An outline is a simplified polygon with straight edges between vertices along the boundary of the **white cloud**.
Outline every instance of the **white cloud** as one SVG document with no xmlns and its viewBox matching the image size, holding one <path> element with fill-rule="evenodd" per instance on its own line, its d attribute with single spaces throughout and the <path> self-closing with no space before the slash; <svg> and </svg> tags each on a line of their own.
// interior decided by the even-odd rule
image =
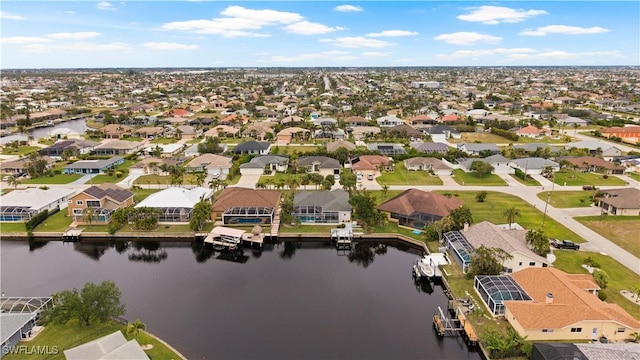
<svg viewBox="0 0 640 360">
<path fill-rule="evenodd" d="M 478 22 L 485 24 L 514 23 L 520 22 L 535 16 L 549 14 L 544 10 L 533 10 L 515 9 L 504 7 L 483 5 L 485 6 L 474 7 L 468 8 L 469 13 L 457 16 L 457 19 L 465 21 Z"/>
<path fill-rule="evenodd" d="M 29 52 L 38 53 L 42 53 L 46 52 L 50 50 L 49 46 L 41 43 L 36 43 L 34 44 L 30 44 L 22 46 L 22 49 Z"/>
<path fill-rule="evenodd" d="M 381 32 L 375 33 L 370 33 L 365 36 L 372 37 L 396 37 L 413 36 L 418 35 L 418 33 L 413 31 L 399 30 L 386 30 Z"/>
<path fill-rule="evenodd" d="M 444 41 L 450 44 L 459 45 L 473 45 L 477 43 L 487 43 L 492 44 L 499 43 L 502 39 L 501 37 L 497 37 L 490 35 L 473 32 L 457 32 L 455 33 L 437 35 L 433 40 L 437 40 Z"/>
<path fill-rule="evenodd" d="M 300 22 L 295 23 L 285 26 L 284 29 L 289 32 L 302 35 L 308 35 L 323 34 L 341 30 L 347 30 L 343 27 L 331 27 L 318 23 L 313 23 L 305 20 Z"/>
<path fill-rule="evenodd" d="M 539 27 L 536 29 L 528 29 L 519 33 L 520 35 L 533 36 L 545 36 L 551 33 L 563 34 L 574 35 L 587 34 L 602 33 L 610 31 L 606 28 L 598 27 L 593 27 L 585 28 L 572 26 L 562 25 L 548 25 L 550 26 Z"/>
<path fill-rule="evenodd" d="M 67 39 L 80 40 L 84 40 L 95 37 L 100 35 L 100 33 L 96 32 L 76 32 L 74 33 L 55 33 L 47 34 L 46 36 L 50 38 L 57 39 Z"/>
<path fill-rule="evenodd" d="M 25 20 L 26 18 L 22 16 L 18 15 L 16 15 L 0 11 L 0 19 L 11 20 Z"/>
<path fill-rule="evenodd" d="M 361 7 L 352 5 L 339 5 L 334 8 L 335 11 L 342 12 L 359 12 L 363 10 Z"/>
<path fill-rule="evenodd" d="M 289 63 L 294 62 L 306 62 L 312 60 L 328 60 L 335 61 L 354 60 L 358 58 L 346 51 L 325 51 L 323 52 L 311 53 L 307 53 L 290 56 L 279 55 L 273 56 L 268 60 L 271 62 L 285 62 Z"/>
<path fill-rule="evenodd" d="M 441 54 L 435 55 L 439 58 L 473 58 L 486 57 L 496 55 L 502 55 L 523 54 L 536 53 L 537 50 L 529 48 L 496 48 L 492 49 L 470 50 L 462 50 L 456 51 L 450 54 Z"/>
<path fill-rule="evenodd" d="M 41 37 L 19 36 L 14 36 L 16 37 L 12 37 L 2 38 L 0 39 L 0 43 L 9 44 L 25 44 L 40 43 L 49 42 L 52 40 L 45 38 Z"/>
<path fill-rule="evenodd" d="M 240 6 L 229 6 L 220 13 L 226 17 L 220 18 L 171 22 L 163 24 L 162 28 L 166 30 L 175 30 L 192 32 L 202 34 L 215 34 L 230 38 L 235 37 L 267 37 L 271 35 L 260 33 L 248 30 L 259 30 L 266 26 L 283 25 L 291 24 L 303 21 L 304 17 L 296 13 L 284 12 L 266 9 L 262 10 L 247 9 Z"/>
<path fill-rule="evenodd" d="M 68 14 L 73 14 L 71 15 L 75 14 L 75 11 L 70 10 L 65 12 Z"/>
<path fill-rule="evenodd" d="M 178 43 L 160 42 L 150 42 L 142 44 L 144 47 L 155 50 L 191 50 L 198 49 L 200 45 L 192 44 L 182 44 Z"/>
<path fill-rule="evenodd" d="M 321 39 L 320 42 L 327 42 L 339 47 L 352 48 L 382 48 L 387 47 L 393 45 L 392 43 L 386 41 L 368 38 L 360 36 L 361 37 L 345 37 L 333 39 Z"/>
<path fill-rule="evenodd" d="M 538 50 L 530 48 L 495 48 L 493 49 L 471 50 L 462 50 L 447 54 L 437 54 L 436 57 L 440 59 L 488 59 L 491 61 L 497 61 L 490 57 L 499 57 L 503 60 L 531 60 L 532 63 L 552 63 L 564 60 L 583 59 L 587 58 L 592 60 L 595 58 L 609 59 L 614 58 L 626 58 L 621 52 L 616 50 L 612 51 L 603 51 L 581 52 L 572 53 L 560 50 L 547 49 L 543 50 Z"/>
<path fill-rule="evenodd" d="M 104 1 L 102 1 L 97 4 L 97 8 L 100 10 L 115 10 L 115 8 L 111 3 Z"/>
<path fill-rule="evenodd" d="M 130 45 L 123 43 L 109 43 L 105 44 L 87 43 L 73 43 L 75 44 L 63 45 L 58 45 L 54 46 L 55 49 L 73 51 L 82 51 L 80 52 L 89 51 L 107 51 L 130 50 Z"/>
<path fill-rule="evenodd" d="M 363 51 L 362 56 L 369 57 L 385 57 L 390 56 L 390 53 L 386 52 L 364 52 Z"/>
</svg>

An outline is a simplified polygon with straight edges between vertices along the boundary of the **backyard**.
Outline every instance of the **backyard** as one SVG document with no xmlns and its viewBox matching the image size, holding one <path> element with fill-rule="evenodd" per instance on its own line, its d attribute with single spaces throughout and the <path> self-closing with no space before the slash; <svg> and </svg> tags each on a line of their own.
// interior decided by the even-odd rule
<svg viewBox="0 0 640 360">
<path fill-rule="evenodd" d="M 72 218 L 68 214 L 68 209 L 65 208 L 61 210 L 50 216 L 40 224 L 32 231 L 37 232 L 63 232 L 68 229 L 72 222 Z"/>
<path fill-rule="evenodd" d="M 321 149 L 321 146 L 313 146 L 291 145 L 278 145 L 272 147 L 275 148 L 272 152 L 275 155 L 290 155 L 295 152 L 300 154 L 317 151 Z"/>
<path fill-rule="evenodd" d="M 622 186 L 626 185 L 626 182 L 614 176 L 610 175 L 605 179 L 604 174 L 575 172 L 571 171 L 560 171 L 555 173 L 554 172 L 553 182 L 559 185 L 570 186 L 580 186 L 584 185 L 603 186 Z"/>
<path fill-rule="evenodd" d="M 640 228 L 640 217 L 636 216 L 613 216 L 605 215 L 601 217 L 602 216 L 575 217 L 574 219 L 613 242 L 635 256 L 640 258 L 640 248 L 638 239 L 638 231 Z"/>
<path fill-rule="evenodd" d="M 382 174 L 375 179 L 380 185 L 442 185 L 443 183 L 441 179 L 437 176 L 433 176 L 425 171 L 408 171 L 403 162 L 398 162 L 395 167 L 393 172 L 382 172 Z"/>
<path fill-rule="evenodd" d="M 469 186 L 477 185 L 478 186 L 505 186 L 507 185 L 505 181 L 497 175 L 493 174 L 490 174 L 482 176 L 478 176 L 478 174 L 474 172 L 470 172 L 468 173 L 460 169 L 454 169 L 452 177 L 458 184 Z"/>
<path fill-rule="evenodd" d="M 537 193 L 538 198 L 546 202 L 547 200 L 547 196 L 550 195 L 549 200 L 550 205 L 557 208 L 568 208 L 589 207 L 592 203 L 592 199 L 596 192 L 594 191 L 581 190 L 583 191 L 548 191 Z"/>
</svg>

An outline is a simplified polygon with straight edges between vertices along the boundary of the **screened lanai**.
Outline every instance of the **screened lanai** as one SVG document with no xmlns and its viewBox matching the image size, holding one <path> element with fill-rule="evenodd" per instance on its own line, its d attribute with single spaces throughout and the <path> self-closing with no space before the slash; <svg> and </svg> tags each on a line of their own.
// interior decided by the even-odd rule
<svg viewBox="0 0 640 360">
<path fill-rule="evenodd" d="M 164 207 L 159 209 L 162 211 L 159 217 L 158 222 L 162 223 L 163 222 L 189 222 L 191 213 L 193 208 L 175 207 Z"/>
<path fill-rule="evenodd" d="M 0 209 L 0 221 L 4 221 L 8 222 L 13 221 L 26 221 L 30 220 L 33 215 L 35 215 L 35 211 L 30 209 L 30 207 L 10 206 L 2 206 Z"/>
<path fill-rule="evenodd" d="M 223 223 L 225 224 L 240 225 L 263 224 L 271 224 L 274 213 L 274 208 L 270 207 L 258 207 L 240 206 L 238 207 L 231 207 L 224 211 L 222 215 Z"/>
<path fill-rule="evenodd" d="M 334 224 L 339 222 L 339 211 L 327 211 L 325 212 L 321 206 L 306 205 L 294 206 L 293 216 L 298 219 L 299 219 L 301 223 L 327 223 Z"/>
<path fill-rule="evenodd" d="M 91 209 L 92 213 L 92 218 L 91 223 L 109 223 L 111 215 L 115 212 L 115 209 L 103 208 L 98 207 L 96 208 L 87 208 L 87 209 Z M 74 221 L 78 223 L 86 223 L 87 219 L 85 216 L 84 212 L 74 213 Z M 80 210 L 79 208 L 75 210 Z M 85 209 L 84 211 L 88 211 Z"/>
<path fill-rule="evenodd" d="M 505 311 L 503 301 L 531 301 L 532 299 L 509 275 L 482 275 L 480 276 L 476 276 L 474 280 L 474 286 L 478 291 L 483 300 L 490 310 L 495 315 L 503 315 Z"/>
<path fill-rule="evenodd" d="M 445 242 L 447 248 L 450 249 L 454 256 L 454 258 L 462 268 L 463 272 L 467 273 L 466 272 L 471 263 L 471 258 L 474 252 L 474 248 L 473 247 L 464 236 L 463 234 L 458 231 L 451 231 L 443 234 Z"/>
</svg>

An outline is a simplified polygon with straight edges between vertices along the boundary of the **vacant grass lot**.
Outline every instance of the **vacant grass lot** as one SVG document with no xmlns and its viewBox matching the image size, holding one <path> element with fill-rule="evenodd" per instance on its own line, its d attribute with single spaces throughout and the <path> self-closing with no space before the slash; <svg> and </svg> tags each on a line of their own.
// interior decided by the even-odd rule
<svg viewBox="0 0 640 360">
<path fill-rule="evenodd" d="M 136 189 L 131 191 L 135 192 L 134 193 L 134 197 L 133 199 L 135 203 L 138 203 L 146 198 L 150 195 L 154 193 L 160 191 L 157 189 Z"/>
<path fill-rule="evenodd" d="M 33 179 L 21 179 L 21 183 L 24 184 L 67 184 L 77 180 L 83 176 L 79 174 L 58 174 L 51 176 L 43 176 Z"/>
<path fill-rule="evenodd" d="M 290 155 L 297 151 L 298 154 L 302 154 L 312 152 L 320 150 L 323 146 L 303 146 L 289 145 L 285 146 L 279 145 L 273 147 L 276 147 L 277 152 L 273 152 L 274 154 L 285 155 Z"/>
<path fill-rule="evenodd" d="M 527 186 L 541 186 L 541 184 L 536 180 L 532 178 L 528 178 L 525 180 L 523 180 L 519 177 L 514 174 L 510 174 L 511 177 L 520 183 Z"/>
<path fill-rule="evenodd" d="M 574 186 L 590 185 L 599 186 L 621 186 L 626 185 L 626 182 L 614 176 L 609 175 L 607 179 L 604 178 L 602 174 L 573 172 L 556 172 L 552 181 L 559 185 Z"/>
<path fill-rule="evenodd" d="M 549 204 L 557 208 L 568 208 L 589 207 L 592 203 L 592 198 L 596 191 L 545 191 L 537 194 L 538 198 L 546 202 L 548 194 L 551 194 L 549 201 Z"/>
<path fill-rule="evenodd" d="M 437 176 L 431 176 L 427 171 L 408 171 L 403 162 L 398 162 L 395 167 L 393 172 L 384 172 L 375 179 L 379 184 L 384 185 L 442 185 L 443 183 L 441 179 Z"/>
<path fill-rule="evenodd" d="M 449 139 L 448 141 L 452 143 L 471 143 L 478 142 L 482 143 L 505 144 L 514 143 L 514 141 L 502 137 L 497 135 L 492 134 L 488 132 L 477 132 L 473 133 L 462 133 L 460 139 Z"/>
<path fill-rule="evenodd" d="M 111 321 L 103 323 L 95 323 L 88 327 L 78 325 L 77 321 L 73 320 L 64 325 L 56 324 L 47 325 L 36 338 L 28 342 L 22 342 L 17 345 L 25 345 L 29 347 L 47 347 L 52 350 L 55 345 L 59 350 L 58 354 L 52 355 L 32 353 L 27 358 L 35 360 L 41 359 L 54 360 L 64 360 L 65 358 L 63 351 L 112 333 L 119 330 L 123 332 L 128 340 L 133 339 L 133 336 L 127 336 L 125 332 L 125 326 L 119 323 Z M 141 332 L 136 340 L 142 345 L 149 344 L 153 345 L 152 349 L 145 351 L 151 359 L 179 359 L 178 355 L 176 354 L 154 338 L 143 332 Z M 10 354 L 3 357 L 3 359 L 10 360 L 24 359 L 25 354 Z"/>
<path fill-rule="evenodd" d="M 574 219 L 613 242 L 635 256 L 640 258 L 640 244 L 638 232 L 640 229 L 640 217 L 636 216 L 606 216 L 600 217 L 601 216 L 578 217 Z"/>
<path fill-rule="evenodd" d="M 26 232 L 25 223 L 23 222 L 1 222 L 0 225 L 0 233 L 17 232 Z"/>
<path fill-rule="evenodd" d="M 63 209 L 50 216 L 33 230 L 35 232 L 64 232 L 69 226 L 72 222 L 73 219 L 68 215 L 68 209 Z"/>
<path fill-rule="evenodd" d="M 490 186 L 507 186 L 506 182 L 497 175 L 493 174 L 489 174 L 481 177 L 473 172 L 468 173 L 460 169 L 453 170 L 452 178 L 458 183 L 462 185 L 473 186 L 471 185 Z"/>
<path fill-rule="evenodd" d="M 556 256 L 556 260 L 553 265 L 557 268 L 568 273 L 583 274 L 589 273 L 581 266 L 584 262 L 584 259 L 589 256 L 600 264 L 600 268 L 606 271 L 609 276 L 609 281 L 608 286 L 604 291 L 607 295 L 607 302 L 611 303 L 615 303 L 619 305 L 637 319 L 640 319 L 640 306 L 634 304 L 625 298 L 620 294 L 620 290 L 631 290 L 635 287 L 640 286 L 640 276 L 625 267 L 611 257 L 598 253 L 568 250 L 553 250 Z"/>
<path fill-rule="evenodd" d="M 17 149 L 9 147 L 5 147 L 1 150 L 1 154 L 6 155 L 17 155 L 22 156 L 30 154 L 36 152 L 40 149 L 40 147 L 34 146 L 19 146 Z"/>
<path fill-rule="evenodd" d="M 134 181 L 134 185 L 166 185 L 169 187 L 170 176 L 163 176 L 155 174 L 148 175 L 144 175 L 139 177 Z M 183 178 L 183 185 L 196 185 L 196 176 L 193 174 L 185 174 Z M 204 184 L 201 186 L 208 186 L 208 184 Z"/>
<path fill-rule="evenodd" d="M 561 224 L 547 216 L 543 228 L 541 225 L 543 217 L 543 212 L 517 197 L 507 194 L 495 192 L 489 192 L 485 201 L 481 203 L 474 200 L 478 192 L 472 191 L 435 191 L 439 193 L 449 193 L 455 195 L 463 201 L 465 206 L 470 209 L 475 224 L 486 220 L 496 224 L 503 224 L 508 223 L 502 214 L 505 208 L 516 207 L 522 215 L 516 219 L 516 222 L 527 229 L 542 229 L 547 236 L 551 237 L 571 240 L 581 243 L 585 240 Z"/>
</svg>

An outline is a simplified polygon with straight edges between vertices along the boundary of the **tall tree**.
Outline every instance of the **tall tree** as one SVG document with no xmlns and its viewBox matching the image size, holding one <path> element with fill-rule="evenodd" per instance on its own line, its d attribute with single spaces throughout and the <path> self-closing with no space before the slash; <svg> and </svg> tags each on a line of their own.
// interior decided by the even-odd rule
<svg viewBox="0 0 640 360">
<path fill-rule="evenodd" d="M 547 237 L 542 230 L 529 229 L 526 234 L 526 241 L 531 247 L 533 252 L 541 256 L 546 256 L 550 252 L 550 248 L 549 241 Z"/>
<path fill-rule="evenodd" d="M 466 207 L 462 206 L 462 207 L 455 209 L 451 211 L 449 216 L 452 224 L 451 229 L 446 231 L 453 230 L 459 230 L 464 228 L 465 223 L 469 225 L 473 224 L 473 219 L 471 211 Z"/>
<path fill-rule="evenodd" d="M 508 207 L 510 208 L 505 209 L 502 214 L 505 218 L 507 221 L 509 225 L 509 229 L 511 229 L 511 226 L 521 214 L 519 210 L 517 208 L 513 207 Z"/>
<path fill-rule="evenodd" d="M 494 167 L 490 164 L 486 162 L 475 160 L 477 161 L 473 161 L 469 169 L 475 172 L 478 176 L 483 177 L 487 175 L 492 173 L 494 171 Z"/>
<path fill-rule="evenodd" d="M 121 316 L 125 314 L 125 306 L 120 303 L 121 292 L 112 280 L 106 280 L 99 284 L 91 283 L 86 283 L 82 289 L 64 290 L 54 294 L 52 301 L 53 305 L 47 314 L 51 320 L 63 324 L 67 323 L 70 319 L 77 319 L 86 326 L 90 326 L 93 321 L 103 322 L 113 317 Z"/>
<path fill-rule="evenodd" d="M 206 222 L 211 219 L 211 210 L 212 204 L 206 200 L 202 200 L 197 203 L 194 206 L 191 213 L 189 223 L 189 227 L 191 230 L 198 231 L 202 230 Z"/>
<path fill-rule="evenodd" d="M 498 275 L 503 269 L 503 262 L 513 257 L 505 251 L 499 248 L 489 248 L 482 245 L 475 250 L 471 258 L 471 264 L 469 269 L 469 273 L 471 276 L 482 275 Z"/>
</svg>

